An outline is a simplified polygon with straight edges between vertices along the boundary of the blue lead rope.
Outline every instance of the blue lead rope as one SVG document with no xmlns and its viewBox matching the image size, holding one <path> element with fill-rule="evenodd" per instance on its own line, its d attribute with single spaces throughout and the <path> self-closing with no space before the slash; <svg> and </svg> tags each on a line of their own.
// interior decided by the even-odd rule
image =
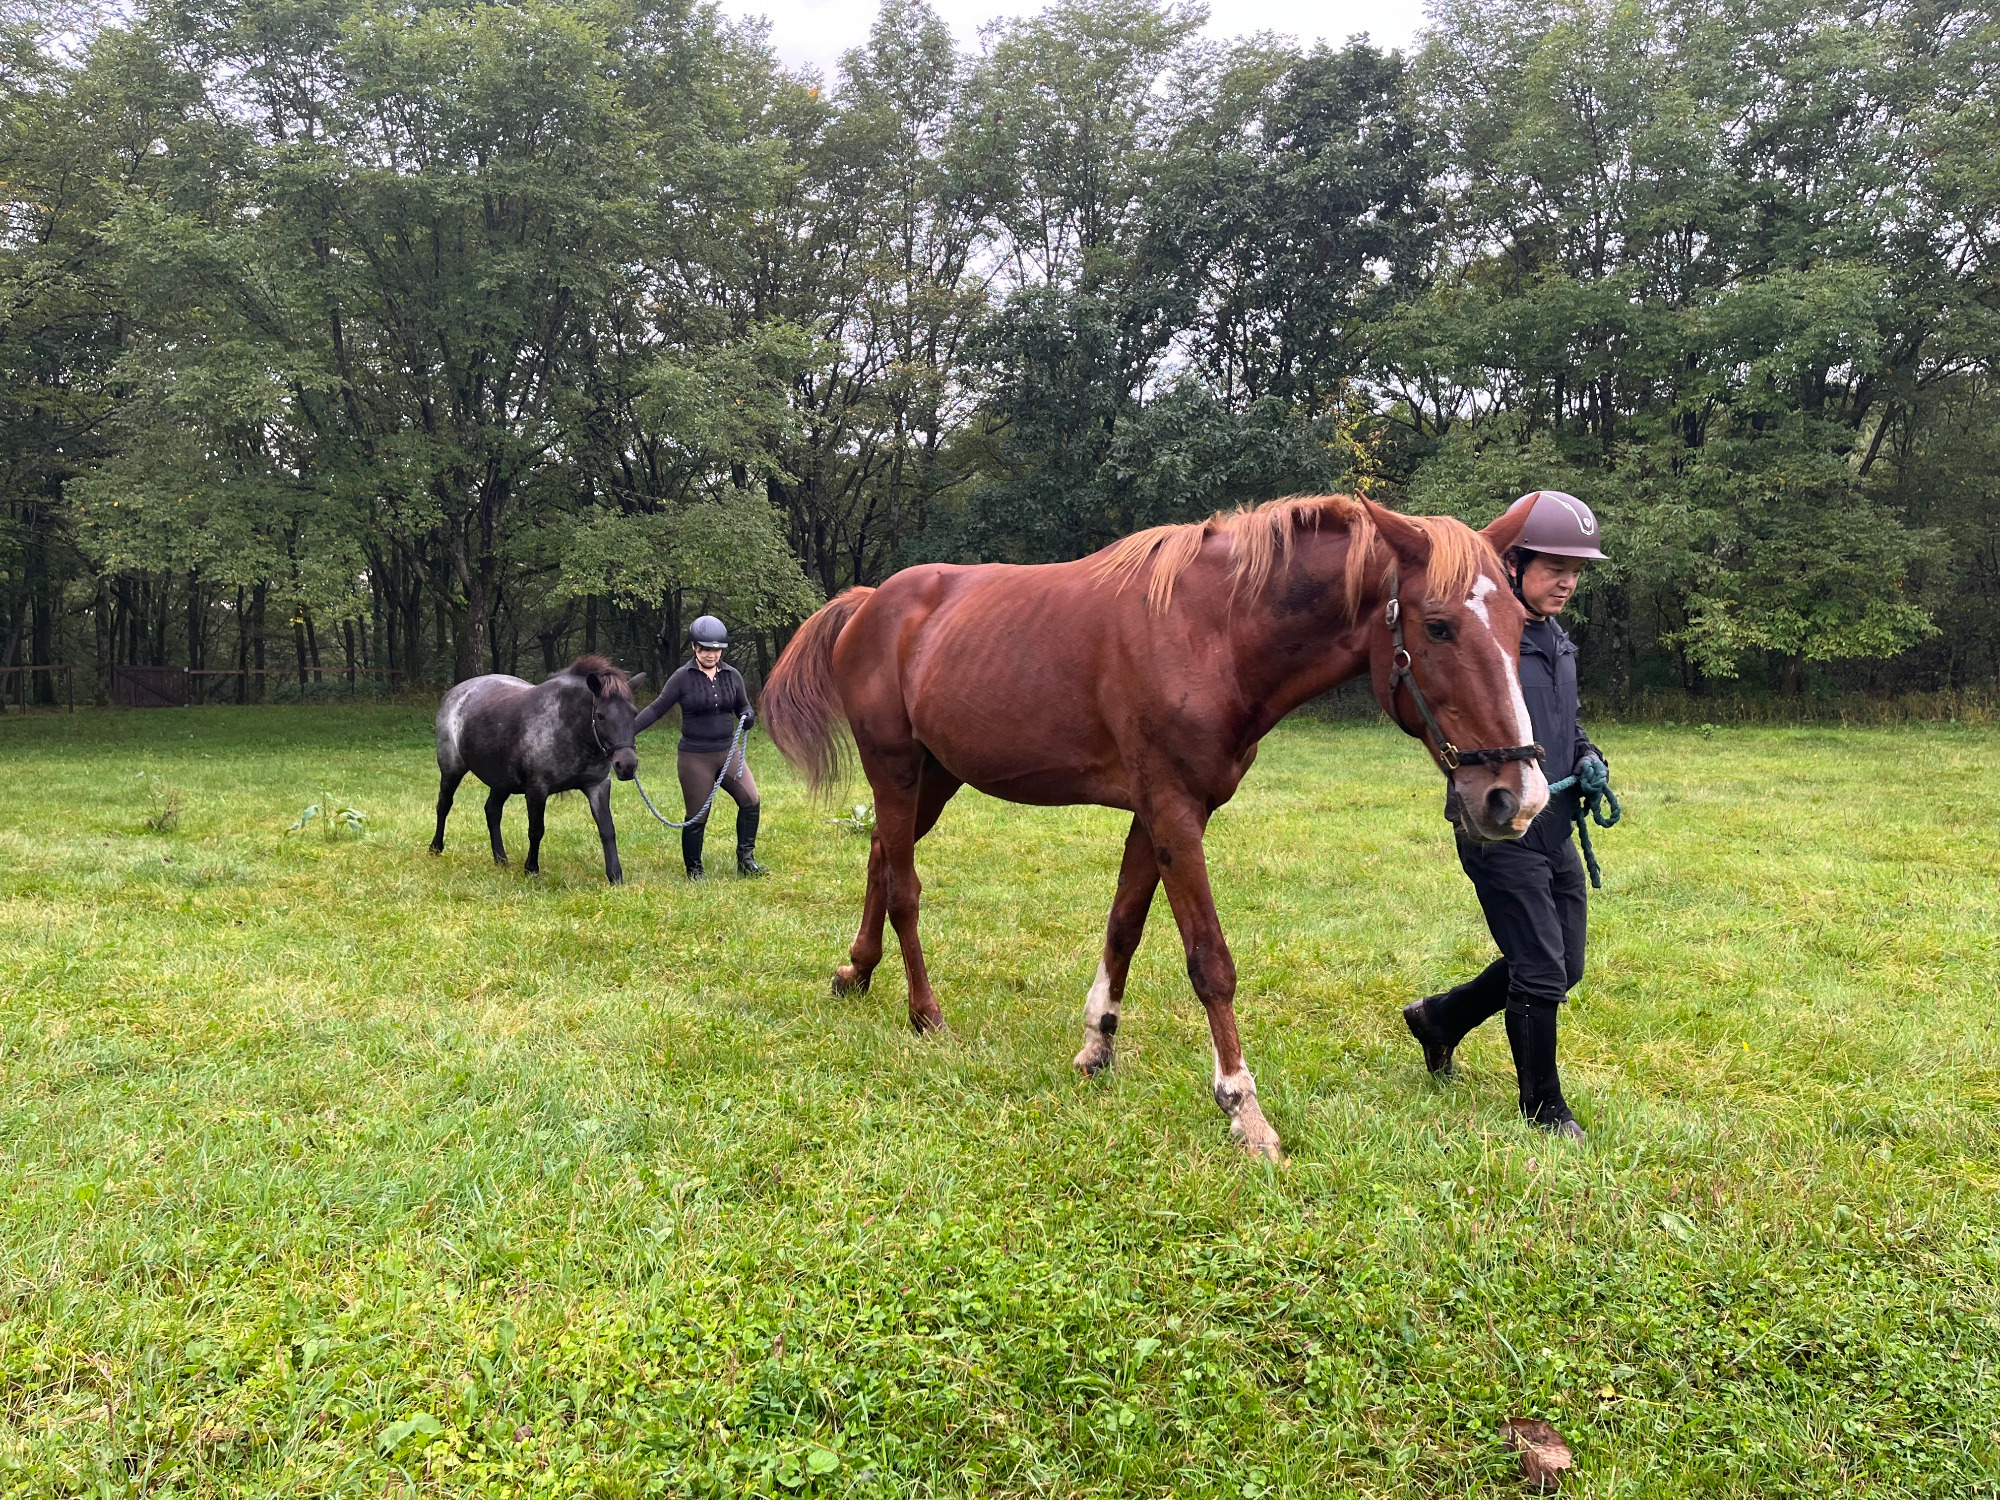
<svg viewBox="0 0 2000 1500">
<path fill-rule="evenodd" d="M 727 754 L 715 782 L 699 812 L 682 823 L 669 820 L 659 813 L 635 773 L 633 780 L 646 807 L 661 824 L 669 829 L 680 830 L 702 823 L 706 820 L 723 782 L 729 774 L 732 759 L 738 759 L 739 766 L 747 769 L 747 751 L 744 747 L 750 715 L 746 713 L 740 717 Z"/>
<path fill-rule="evenodd" d="M 1593 888 L 1602 889 L 1600 869 L 1593 850 L 1589 829 L 1592 819 L 1601 828 L 1616 826 L 1622 816 L 1622 808 L 1616 795 L 1610 788 L 1608 770 L 1604 762 L 1592 756 L 1579 762 L 1576 773 L 1548 787 L 1551 796 L 1572 791 L 1575 799 L 1573 811 L 1582 851 Z"/>
</svg>

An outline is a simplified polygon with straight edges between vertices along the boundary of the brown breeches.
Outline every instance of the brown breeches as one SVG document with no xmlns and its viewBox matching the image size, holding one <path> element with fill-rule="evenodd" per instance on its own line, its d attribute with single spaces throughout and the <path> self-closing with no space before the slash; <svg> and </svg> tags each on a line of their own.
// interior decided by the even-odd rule
<svg viewBox="0 0 2000 1500">
<path fill-rule="evenodd" d="M 700 752 L 683 750 L 678 753 L 678 774 L 684 801 L 684 817 L 691 818 L 700 810 L 730 753 L 726 750 Z M 723 779 L 721 788 L 742 808 L 758 807 L 761 799 L 753 775 L 740 751 L 731 760 L 731 774 Z"/>
</svg>

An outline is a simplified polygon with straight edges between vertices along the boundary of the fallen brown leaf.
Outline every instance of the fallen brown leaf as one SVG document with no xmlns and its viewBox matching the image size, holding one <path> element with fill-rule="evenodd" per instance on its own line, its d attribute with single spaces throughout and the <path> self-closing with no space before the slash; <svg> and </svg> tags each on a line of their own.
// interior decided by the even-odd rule
<svg viewBox="0 0 2000 1500">
<path fill-rule="evenodd" d="M 1502 1423 L 1502 1434 L 1517 1450 L 1524 1480 L 1544 1490 L 1558 1486 L 1562 1472 L 1573 1466 L 1572 1452 L 1563 1437 L 1545 1419 L 1512 1417 Z"/>
</svg>

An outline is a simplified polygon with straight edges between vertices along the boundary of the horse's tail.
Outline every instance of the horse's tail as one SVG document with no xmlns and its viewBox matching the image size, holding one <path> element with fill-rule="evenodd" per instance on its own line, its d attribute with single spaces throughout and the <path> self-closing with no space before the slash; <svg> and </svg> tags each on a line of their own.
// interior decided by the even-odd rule
<svg viewBox="0 0 2000 1500">
<path fill-rule="evenodd" d="M 789 763 L 806 777 L 809 789 L 816 794 L 842 777 L 848 742 L 840 730 L 846 716 L 831 664 L 835 642 L 851 618 L 875 591 L 869 587 L 854 587 L 837 596 L 802 624 L 785 648 L 765 684 L 759 713 L 773 741 Z"/>
</svg>

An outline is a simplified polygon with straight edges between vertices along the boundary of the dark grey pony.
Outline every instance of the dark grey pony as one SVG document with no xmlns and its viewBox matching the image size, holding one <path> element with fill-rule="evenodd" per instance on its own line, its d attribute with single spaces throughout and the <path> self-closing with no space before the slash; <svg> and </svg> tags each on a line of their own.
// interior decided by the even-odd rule
<svg viewBox="0 0 2000 1500">
<path fill-rule="evenodd" d="M 546 801 L 555 792 L 583 790 L 599 831 L 609 882 L 620 885 L 623 879 L 610 804 L 610 774 L 627 781 L 636 775 L 634 686 L 644 681 L 644 673 L 629 678 L 602 656 L 587 655 L 538 686 L 504 674 L 485 675 L 457 684 L 443 698 L 436 719 L 436 749 L 441 778 L 433 854 L 443 853 L 446 823 L 459 784 L 469 771 L 490 787 L 485 813 L 495 862 L 507 863 L 501 828 L 502 809 L 510 794 L 523 794 L 528 810 L 529 849 L 524 870 L 537 875 Z"/>
</svg>

